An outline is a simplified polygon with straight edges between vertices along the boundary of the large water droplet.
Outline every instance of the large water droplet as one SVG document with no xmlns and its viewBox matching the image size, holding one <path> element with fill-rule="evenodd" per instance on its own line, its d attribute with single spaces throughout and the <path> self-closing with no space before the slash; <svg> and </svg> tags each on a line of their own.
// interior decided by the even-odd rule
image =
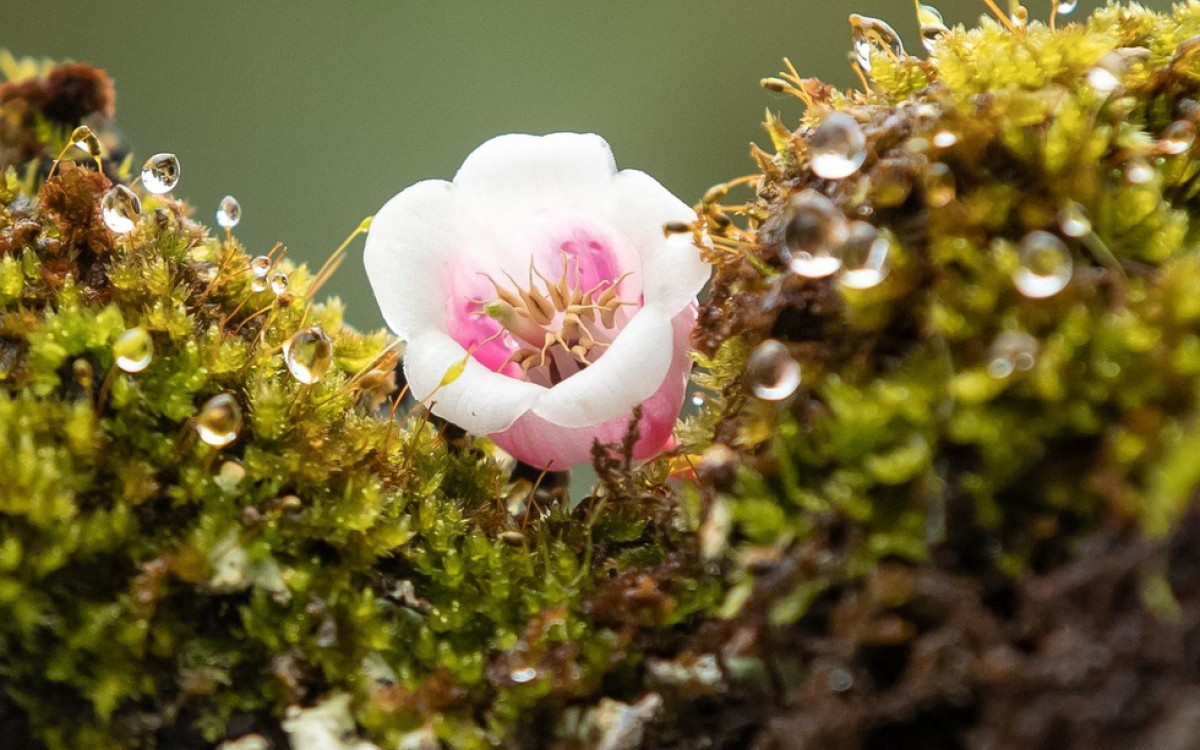
<svg viewBox="0 0 1200 750">
<path fill-rule="evenodd" d="M 1190 150 L 1196 141 L 1196 127 L 1192 122 L 1184 120 L 1172 122 L 1161 134 L 1158 144 L 1161 152 L 1170 155 L 1180 155 Z"/>
<path fill-rule="evenodd" d="M 1065 288 L 1073 274 L 1073 261 L 1065 245 L 1057 236 L 1043 230 L 1036 230 L 1026 235 L 1021 244 L 1019 265 L 1013 274 L 1013 281 L 1019 292 L 1028 297 L 1038 299 L 1053 296 Z"/>
<path fill-rule="evenodd" d="M 801 369 L 799 364 L 790 354 L 786 346 L 774 339 L 768 339 L 757 346 L 751 354 L 747 362 L 744 377 L 756 397 L 768 401 L 780 401 L 786 399 L 795 393 L 801 382 Z"/>
<path fill-rule="evenodd" d="M 137 373 L 143 371 L 152 362 L 154 350 L 152 337 L 146 329 L 141 326 L 125 330 L 112 345 L 116 366 L 126 373 Z"/>
<path fill-rule="evenodd" d="M 933 6 L 925 4 L 918 4 L 917 13 L 922 44 L 928 52 L 933 52 L 937 41 L 949 31 L 945 24 L 941 12 Z"/>
<path fill-rule="evenodd" d="M 119 234 L 125 234 L 133 230 L 141 213 L 141 201 L 134 192 L 124 185 L 116 185 L 104 194 L 101 200 L 102 217 L 107 227 L 112 231 Z"/>
<path fill-rule="evenodd" d="M 289 284 L 289 278 L 287 274 L 282 272 L 276 272 L 271 276 L 270 283 L 271 288 L 274 294 L 281 295 L 287 291 Z"/>
<path fill-rule="evenodd" d="M 250 263 L 250 268 L 255 277 L 262 278 L 266 278 L 272 266 L 272 260 L 267 256 L 261 255 L 254 258 Z"/>
<path fill-rule="evenodd" d="M 1076 10 L 1078 4 L 1078 0 L 1062 0 L 1057 3 L 1057 13 L 1060 15 L 1068 15 L 1072 13 Z"/>
<path fill-rule="evenodd" d="M 882 282 L 888 273 L 887 257 L 890 250 L 890 244 L 887 238 L 881 235 L 871 224 L 859 221 L 851 225 L 848 239 L 844 245 L 841 253 L 843 269 L 840 279 L 841 284 L 851 289 L 865 289 L 873 287 Z"/>
<path fill-rule="evenodd" d="M 1037 339 L 1024 332 L 1007 331 L 999 334 L 989 348 L 988 356 L 989 360 L 987 368 L 989 375 L 998 379 L 1007 378 L 1015 372 L 1023 372 L 1032 369 L 1036 362 L 1036 355 L 1039 347 Z"/>
<path fill-rule="evenodd" d="M 787 210 L 787 221 L 784 240 L 789 259 L 789 267 L 794 273 L 810 278 L 821 278 L 836 272 L 841 266 L 840 250 L 849 235 L 848 225 L 844 215 L 833 202 L 823 195 L 807 188 L 792 199 Z"/>
<path fill-rule="evenodd" d="M 165 194 L 174 189 L 180 180 L 180 166 L 178 158 L 172 153 L 160 153 L 152 156 L 144 163 L 141 172 L 141 181 L 146 190 L 154 194 Z"/>
<path fill-rule="evenodd" d="M 898 59 L 905 57 L 905 51 L 899 34 L 888 24 L 880 19 L 852 13 L 849 18 L 852 30 L 852 41 L 855 61 L 866 74 L 872 71 L 871 55 L 878 50 Z"/>
<path fill-rule="evenodd" d="M 1092 224 L 1083 207 L 1079 203 L 1071 202 L 1059 213 L 1059 225 L 1064 235 L 1074 238 L 1080 238 L 1092 233 Z"/>
<path fill-rule="evenodd" d="M 830 112 L 812 134 L 810 142 L 810 155 L 812 171 L 821 178 L 835 180 L 842 179 L 856 172 L 862 165 L 866 156 L 866 140 L 862 129 L 854 118 L 842 112 Z"/>
<path fill-rule="evenodd" d="M 290 373 L 301 383 L 308 385 L 318 382 L 328 371 L 333 359 L 333 345 L 327 334 L 319 326 L 298 331 L 283 347 L 286 364 Z"/>
<path fill-rule="evenodd" d="M 237 226 L 240 221 L 241 215 L 241 207 L 237 200 L 231 195 L 227 195 L 220 202 L 216 215 L 216 220 L 219 226 L 227 229 L 231 229 Z"/>
<path fill-rule="evenodd" d="M 201 439 L 210 446 L 222 448 L 233 442 L 237 437 L 242 425 L 242 409 L 232 395 L 224 393 L 208 399 L 194 418 L 194 426 Z"/>
<path fill-rule="evenodd" d="M 264 277 L 254 276 L 251 281 L 250 285 L 253 292 L 258 293 L 266 290 L 269 284 L 268 278 Z"/>
</svg>

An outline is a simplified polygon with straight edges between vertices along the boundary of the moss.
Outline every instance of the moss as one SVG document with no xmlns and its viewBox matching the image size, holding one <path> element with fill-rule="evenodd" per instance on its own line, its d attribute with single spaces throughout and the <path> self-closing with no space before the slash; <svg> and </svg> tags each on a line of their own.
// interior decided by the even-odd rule
<svg viewBox="0 0 1200 750">
<path fill-rule="evenodd" d="M 100 174 L 88 162 L 51 164 L 79 118 L 64 120 L 52 92 L 67 72 L 90 81 L 107 78 L 75 64 L 0 89 L 9 162 L 0 209 L 0 558 L 0 714 L 23 746 L 57 748 L 202 747 L 255 731 L 280 743 L 285 731 L 300 736 L 329 720 L 386 747 L 424 731 L 465 749 L 509 742 L 572 700 L 595 701 L 606 678 L 641 659 L 633 647 L 671 629 L 716 599 L 715 582 L 685 578 L 648 591 L 636 571 L 665 564 L 664 540 L 689 548 L 678 514 L 662 487 L 650 489 L 618 459 L 608 475 L 628 500 L 617 504 L 598 496 L 576 510 L 518 478 L 492 448 L 434 422 L 419 404 L 398 402 L 397 343 L 383 332 L 360 333 L 343 324 L 339 302 L 316 302 L 317 277 L 275 248 L 271 261 L 288 279 L 284 293 L 257 285 L 246 251 L 232 235 L 211 236 L 177 200 L 143 195 L 140 221 L 129 235 L 114 234 L 101 218 L 100 198 L 130 167 L 106 157 Z M 312 385 L 290 374 L 283 348 L 298 332 L 318 329 L 331 339 L 333 365 Z M 232 443 L 213 446 L 201 439 L 206 403 L 224 393 L 242 414 Z M 145 369 L 117 366 L 117 353 L 153 354 Z M 110 128 L 100 112 L 88 120 L 97 132 Z"/>
<path fill-rule="evenodd" d="M 1075 25 L 956 28 L 939 37 L 928 60 L 875 49 L 867 91 L 840 91 L 790 72 L 767 83 L 807 104 L 802 116 L 771 115 L 744 207 L 721 185 L 697 205 L 717 271 L 697 336 L 701 412 L 684 423 L 677 453 L 639 468 L 628 457 L 636 436 L 593 452 L 599 486 L 574 508 L 564 500 L 560 478 L 532 473 L 401 397 L 395 340 L 345 326 L 338 301 L 315 300 L 324 276 L 269 253 L 289 282 L 282 294 L 260 286 L 244 247 L 191 221 L 184 203 L 147 195 L 133 233 L 114 236 L 99 214 L 99 199 L 130 167 L 112 133 L 103 75 L 0 59 L 19 79 L 0 89 L 0 293 L 0 441 L 0 732 L 31 748 L 208 748 L 225 739 L 307 750 L 347 747 L 652 747 L 1188 747 L 1196 733 L 1200 596 L 1196 451 L 1200 438 L 1200 256 L 1196 250 L 1199 2 L 1162 14 L 1116 4 Z M 789 271 L 793 197 L 811 189 L 877 230 L 888 248 L 888 278 L 865 289 Z M 813 173 L 813 133 L 832 109 L 850 114 L 865 135 L 863 166 L 842 180 Z M 1055 235 L 1071 259 L 1071 281 L 1054 295 L 1028 297 L 1013 282 L 1033 232 Z M 763 399 L 760 342 L 779 341 L 801 370 L 791 397 Z M 290 374 L 283 347 L 303 330 L 311 357 L 316 327 L 329 336 L 333 362 L 314 384 Z M 88 163 L 51 165 L 77 124 L 70 110 L 103 136 L 102 174 Z M 237 437 L 221 447 L 204 442 L 196 428 L 224 396 Z M 117 367 L 115 354 L 146 351 L 153 353 L 146 369 Z M 1122 79 L 1107 92 L 1102 72 Z"/>
<path fill-rule="evenodd" d="M 724 394 L 700 420 L 716 427 L 699 437 L 702 487 L 710 514 L 727 517 L 727 593 L 720 632 L 739 644 L 726 657 L 759 659 L 777 669 L 768 686 L 785 704 L 757 718 L 760 743 L 806 747 L 1175 746 L 1197 702 L 1166 695 L 1200 684 L 1195 660 L 1165 668 L 1154 645 L 1118 642 L 1124 626 L 1188 654 L 1200 605 L 1192 563 L 1169 552 L 1192 544 L 1197 482 L 1194 463 L 1198 416 L 1196 284 L 1195 35 L 1200 33 L 1200 4 L 1192 2 L 1163 15 L 1119 4 L 1057 31 L 1037 21 L 1013 31 L 994 21 L 942 35 L 925 61 L 874 49 L 868 91 L 837 92 L 791 74 L 767 83 L 808 104 L 796 131 L 767 122 L 775 155 L 756 152 L 763 171 L 741 221 L 730 225 L 722 207 L 699 205 L 717 239 L 715 289 L 702 311 L 701 347 L 710 354 L 773 339 L 785 343 L 804 374 L 797 394 L 783 405 L 752 398 L 753 371 L 719 379 Z M 849 289 L 835 276 L 814 280 L 788 270 L 791 198 L 807 188 L 828 196 L 847 217 L 864 218 L 890 240 L 890 276 L 870 289 Z M 813 172 L 813 135 L 831 109 L 851 114 L 866 136 L 864 166 L 845 180 L 823 179 Z M 1052 232 L 1068 251 L 1074 275 L 1064 290 L 1044 298 L 1027 297 L 1014 282 L 1022 244 L 1036 231 Z M 1094 670 L 1074 668 L 1061 639 L 1087 631 L 1073 647 L 1105 654 Z M 1147 701 L 1106 703 L 1120 680 Z M 1095 85 L 1097 67 L 1122 79 L 1111 93 Z M 1003 359 L 1014 340 L 1029 348 L 1021 366 Z M 1091 231 L 1066 224 L 1084 216 Z"/>
</svg>

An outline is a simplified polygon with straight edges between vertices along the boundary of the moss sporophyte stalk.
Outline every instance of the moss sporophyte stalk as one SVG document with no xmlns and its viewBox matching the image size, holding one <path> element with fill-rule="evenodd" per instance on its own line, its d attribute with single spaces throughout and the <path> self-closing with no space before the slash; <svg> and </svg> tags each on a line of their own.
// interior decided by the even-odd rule
<svg viewBox="0 0 1200 750">
<path fill-rule="evenodd" d="M 1199 704 L 1200 470 L 1200 256 L 1196 249 L 1200 3 L 1161 13 L 1116 4 L 1079 20 L 1060 2 L 1046 22 L 1019 6 L 993 3 L 976 28 L 949 27 L 933 6 L 914 4 L 922 35 L 906 44 L 886 20 L 853 16 L 847 52 L 862 88 L 842 92 L 791 67 L 763 84 L 795 100 L 767 116 L 765 143 L 750 150 L 755 171 L 712 188 L 688 209 L 639 172 L 616 172 L 598 137 L 505 138 L 475 153 L 457 178 L 404 191 L 424 209 L 394 235 L 388 210 L 361 224 L 316 272 L 293 262 L 284 246 L 244 249 L 236 235 L 242 207 L 227 196 L 207 230 L 177 197 L 181 162 L 167 153 L 135 160 L 115 133 L 111 81 L 89 65 L 0 60 L 0 501 L 0 728 L 9 746 L 34 749 L 651 748 L 1185 748 L 1193 746 Z M 338 300 L 320 301 L 318 291 L 368 231 L 386 277 L 390 236 L 438 254 L 446 201 L 511 233 L 502 269 L 455 257 L 454 296 L 377 284 L 386 317 L 408 340 L 346 327 Z M 600 482 L 580 503 L 566 501 L 561 475 L 531 467 L 546 446 L 505 434 L 529 414 L 585 439 L 549 446 L 591 458 Z M 497 190 L 486 178 L 544 157 L 574 164 L 556 200 L 574 190 L 612 213 L 536 212 L 537 191 Z M 603 367 L 651 339 L 661 368 L 626 389 L 613 389 Z M 675 426 L 691 346 L 696 414 Z M 555 412 L 539 394 L 587 382 Z M 689 340 L 693 298 L 713 271 Z M 596 434 L 592 417 L 620 423 Z"/>
</svg>

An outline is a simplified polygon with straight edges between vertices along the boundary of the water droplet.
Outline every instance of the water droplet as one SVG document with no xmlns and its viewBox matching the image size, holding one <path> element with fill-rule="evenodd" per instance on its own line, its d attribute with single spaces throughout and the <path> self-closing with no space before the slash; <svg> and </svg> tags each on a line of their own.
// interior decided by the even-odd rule
<svg viewBox="0 0 1200 750">
<path fill-rule="evenodd" d="M 535 679 L 538 675 L 538 671 L 532 667 L 526 667 L 513 670 L 510 674 L 510 678 L 514 683 L 521 684 L 527 683 Z"/>
<path fill-rule="evenodd" d="M 950 30 L 944 24 L 943 16 L 937 8 L 926 4 L 918 4 L 917 13 L 922 44 L 928 52 L 933 52 L 937 41 Z"/>
<path fill-rule="evenodd" d="M 1120 85 L 1126 69 L 1125 59 L 1122 55 L 1114 51 L 1106 54 L 1098 60 L 1095 66 L 1088 71 L 1085 78 L 1088 84 L 1098 95 L 1107 96 L 1113 93 Z"/>
<path fill-rule="evenodd" d="M 267 256 L 261 255 L 254 258 L 250 263 L 250 268 L 255 277 L 262 278 L 266 278 L 272 266 L 272 260 Z"/>
<path fill-rule="evenodd" d="M 989 348 L 988 356 L 989 360 L 987 371 L 993 377 L 999 379 L 1007 378 L 1015 372 L 1022 372 L 1030 370 L 1034 367 L 1039 346 L 1037 339 L 1027 333 L 1011 331 L 999 333 Z"/>
<path fill-rule="evenodd" d="M 948 148 L 956 144 L 959 138 L 957 134 L 952 131 L 946 130 L 942 130 L 935 134 L 933 138 L 934 145 L 939 148 Z"/>
<path fill-rule="evenodd" d="M 209 399 L 195 416 L 193 424 L 200 437 L 206 444 L 218 448 L 222 448 L 235 441 L 242 426 L 242 409 L 232 395 L 223 393 Z"/>
<path fill-rule="evenodd" d="M 282 295 L 287 291 L 289 283 L 289 278 L 287 274 L 282 272 L 277 272 L 271 276 L 270 285 L 273 292 L 277 295 Z"/>
<path fill-rule="evenodd" d="M 1092 225 L 1084 209 L 1079 203 L 1071 202 L 1061 211 L 1058 218 L 1060 228 L 1064 235 L 1074 238 L 1084 237 L 1092 232 Z"/>
<path fill-rule="evenodd" d="M 956 196 L 956 183 L 954 175 L 950 167 L 943 163 L 937 162 L 929 166 L 925 175 L 925 187 L 926 201 L 929 206 L 937 208 L 944 207 L 953 201 Z"/>
<path fill-rule="evenodd" d="M 857 121 L 852 117 L 842 112 L 833 112 L 827 115 L 811 136 L 810 143 L 811 167 L 813 172 L 821 178 L 835 180 L 842 179 L 858 171 L 866 158 L 866 140 L 863 132 Z"/>
<path fill-rule="evenodd" d="M 1038 299 L 1053 296 L 1065 288 L 1073 274 L 1073 261 L 1065 245 L 1057 236 L 1043 230 L 1036 230 L 1026 235 L 1021 244 L 1020 253 L 1020 264 L 1013 274 L 1013 281 L 1019 292 L 1027 297 Z"/>
<path fill-rule="evenodd" d="M 1074 12 L 1078 4 L 1078 0 L 1062 0 L 1057 3 L 1057 13 L 1060 15 L 1068 15 Z"/>
<path fill-rule="evenodd" d="M 88 126 L 83 125 L 74 129 L 68 140 L 77 148 L 89 154 L 92 158 L 96 159 L 101 156 L 101 147 L 98 138 Z"/>
<path fill-rule="evenodd" d="M 307 385 L 316 384 L 328 371 L 333 361 L 333 345 L 327 334 L 319 326 L 300 330 L 285 343 L 283 348 L 286 365 L 290 373 L 300 382 Z"/>
<path fill-rule="evenodd" d="M 890 250 L 890 242 L 870 224 L 865 222 L 854 222 L 850 227 L 849 238 L 843 246 L 842 255 L 843 270 L 840 279 L 841 284 L 851 289 L 865 289 L 873 287 L 882 282 L 888 274 L 887 256 Z"/>
<path fill-rule="evenodd" d="M 154 194 L 165 194 L 174 189 L 180 180 L 180 165 L 177 157 L 170 153 L 160 153 L 152 156 L 144 163 L 141 172 L 141 181 L 146 190 Z"/>
<path fill-rule="evenodd" d="M 241 207 L 237 200 L 231 195 L 227 195 L 221 201 L 218 209 L 216 213 L 216 220 L 219 226 L 227 229 L 231 229 L 237 226 L 240 221 L 241 215 Z"/>
<path fill-rule="evenodd" d="M 852 13 L 849 18 L 852 30 L 852 42 L 855 61 L 866 74 L 872 71 L 871 55 L 876 51 L 884 52 L 894 58 L 899 59 L 905 57 L 905 51 L 899 34 L 888 24 L 880 19 Z"/>
<path fill-rule="evenodd" d="M 703 392 L 697 391 L 691 395 L 691 402 L 693 406 L 699 408 L 704 406 L 707 400 L 707 396 Z"/>
<path fill-rule="evenodd" d="M 843 669 L 835 669 L 827 674 L 827 684 L 830 690 L 837 692 L 844 692 L 852 688 L 854 683 L 854 678 L 849 672 Z"/>
<path fill-rule="evenodd" d="M 1154 170 L 1152 166 L 1143 159 L 1135 158 L 1126 163 L 1124 173 L 1126 181 L 1133 185 L 1146 185 L 1151 183 L 1154 178 Z"/>
<path fill-rule="evenodd" d="M 790 354 L 786 346 L 774 339 L 768 339 L 757 346 L 751 354 L 747 362 L 744 376 L 756 397 L 768 401 L 781 401 L 793 395 L 801 383 L 801 369 L 799 364 Z"/>
<path fill-rule="evenodd" d="M 137 373 L 143 371 L 152 361 L 154 352 L 153 340 L 149 332 L 141 326 L 125 330 L 112 345 L 116 366 L 126 373 Z"/>
<path fill-rule="evenodd" d="M 1180 155 L 1190 150 L 1195 142 L 1196 136 L 1196 128 L 1192 122 L 1184 120 L 1172 122 L 1163 132 L 1159 140 L 1159 149 L 1164 153 L 1170 155 Z"/>
<path fill-rule="evenodd" d="M 788 217 L 784 240 L 788 255 L 790 269 L 799 275 L 811 278 L 821 278 L 836 272 L 841 266 L 840 251 L 849 234 L 846 218 L 836 205 L 825 196 L 811 189 L 806 189 L 792 199 L 788 208 Z"/>
<path fill-rule="evenodd" d="M 112 231 L 119 234 L 125 234 L 133 230 L 141 212 L 141 201 L 128 187 L 118 184 L 104 194 L 101 200 L 102 217 L 107 227 Z"/>
<path fill-rule="evenodd" d="M 251 281 L 251 290 L 256 293 L 262 292 L 267 289 L 269 283 L 267 278 L 255 276 Z"/>
</svg>

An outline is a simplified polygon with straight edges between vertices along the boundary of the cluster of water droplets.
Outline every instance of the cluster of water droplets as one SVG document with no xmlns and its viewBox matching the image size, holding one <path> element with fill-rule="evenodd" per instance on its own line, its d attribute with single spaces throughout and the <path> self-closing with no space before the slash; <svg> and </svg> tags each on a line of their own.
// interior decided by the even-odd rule
<svg viewBox="0 0 1200 750">
<path fill-rule="evenodd" d="M 101 215 L 105 224 L 112 232 L 123 235 L 132 232 L 141 216 L 142 204 L 137 194 L 128 186 L 117 184 L 110 189 L 101 197 Z M 161 153 L 150 157 L 143 165 L 140 178 L 143 188 L 148 192 L 156 195 L 168 193 L 178 184 L 180 169 L 178 160 L 173 154 Z M 96 137 L 89 131 L 90 139 L 86 137 L 76 143 L 90 152 L 91 143 Z M 98 149 L 98 143 L 94 146 Z"/>
<path fill-rule="evenodd" d="M 1007 378 L 1017 372 L 1025 372 L 1033 369 L 1036 363 L 1036 357 L 1039 347 L 1037 339 L 1027 333 L 1016 331 L 1006 331 L 999 334 L 988 349 L 988 374 L 997 379 Z"/>
<path fill-rule="evenodd" d="M 890 239 L 868 222 L 849 220 L 833 201 L 815 190 L 806 189 L 792 198 L 787 209 L 783 240 L 784 256 L 791 272 L 806 278 L 824 278 L 841 271 L 840 281 L 844 286 L 854 289 L 867 289 L 881 283 L 888 275 L 888 257 L 891 246 Z"/>
</svg>

